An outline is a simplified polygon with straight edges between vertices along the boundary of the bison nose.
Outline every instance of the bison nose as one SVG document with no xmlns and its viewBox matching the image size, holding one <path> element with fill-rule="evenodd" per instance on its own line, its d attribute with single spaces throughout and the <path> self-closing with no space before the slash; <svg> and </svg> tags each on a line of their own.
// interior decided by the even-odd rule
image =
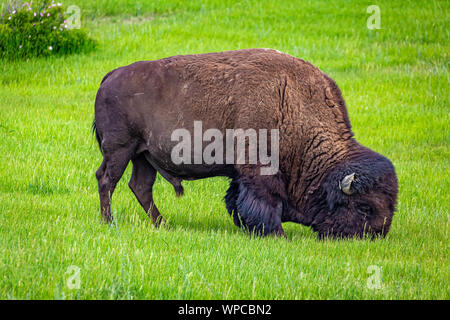
<svg viewBox="0 0 450 320">
<path fill-rule="evenodd" d="M 366 238 L 372 240 L 380 239 L 384 239 L 387 233 L 382 230 L 371 230 L 370 232 L 366 232 L 365 235 Z"/>
</svg>

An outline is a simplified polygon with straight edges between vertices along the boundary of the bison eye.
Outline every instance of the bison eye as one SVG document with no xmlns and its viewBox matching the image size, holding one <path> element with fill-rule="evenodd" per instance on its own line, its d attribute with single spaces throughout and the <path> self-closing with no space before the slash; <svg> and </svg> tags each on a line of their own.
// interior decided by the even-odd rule
<svg viewBox="0 0 450 320">
<path fill-rule="evenodd" d="M 359 204 L 357 207 L 357 211 L 366 218 L 366 217 L 371 216 L 372 210 L 372 209 L 369 205 L 365 204 Z"/>
</svg>

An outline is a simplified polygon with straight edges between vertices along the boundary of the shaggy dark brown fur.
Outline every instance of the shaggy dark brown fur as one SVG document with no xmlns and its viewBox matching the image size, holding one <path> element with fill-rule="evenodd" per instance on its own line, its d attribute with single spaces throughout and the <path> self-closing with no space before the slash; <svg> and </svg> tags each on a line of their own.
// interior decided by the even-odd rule
<svg viewBox="0 0 450 320">
<path fill-rule="evenodd" d="M 152 188 L 157 171 L 173 185 L 178 195 L 183 193 L 181 181 L 217 176 L 226 176 L 232 179 L 225 197 L 226 206 L 236 225 L 262 235 L 284 235 L 281 222 L 293 221 L 312 227 L 320 236 L 347 237 L 368 235 L 386 235 L 391 224 L 397 197 L 397 180 L 394 168 L 388 159 L 358 144 L 354 139 L 344 100 L 339 89 L 333 80 L 309 63 L 274 50 L 262 49 L 250 49 L 226 52 L 172 57 L 160 60 L 139 62 L 114 70 L 106 75 L 97 93 L 94 128 L 103 156 L 103 161 L 96 174 L 98 180 L 102 217 L 111 222 L 110 198 L 129 161 L 133 162 L 133 171 L 129 186 L 145 210 L 157 226 L 162 218 L 153 201 Z M 175 165 L 171 160 L 171 151 L 177 142 L 171 141 L 171 132 L 180 127 L 192 131 L 195 120 L 202 120 L 204 132 L 207 128 L 228 129 L 279 129 L 279 148 L 280 156 L 279 173 L 271 176 L 260 175 L 260 165 L 205 165 Z M 344 177 L 355 173 L 350 195 L 341 191 L 340 184 Z"/>
</svg>

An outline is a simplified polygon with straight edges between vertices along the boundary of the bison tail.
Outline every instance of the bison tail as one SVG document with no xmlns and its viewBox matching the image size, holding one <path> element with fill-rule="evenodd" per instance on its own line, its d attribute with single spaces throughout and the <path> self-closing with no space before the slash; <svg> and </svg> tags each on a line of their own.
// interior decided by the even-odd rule
<svg viewBox="0 0 450 320">
<path fill-rule="evenodd" d="M 95 134 L 95 137 L 98 143 L 99 148 L 102 153 L 103 154 L 101 146 L 101 139 L 97 129 L 96 122 L 94 118 L 92 125 L 92 134 Z"/>
</svg>

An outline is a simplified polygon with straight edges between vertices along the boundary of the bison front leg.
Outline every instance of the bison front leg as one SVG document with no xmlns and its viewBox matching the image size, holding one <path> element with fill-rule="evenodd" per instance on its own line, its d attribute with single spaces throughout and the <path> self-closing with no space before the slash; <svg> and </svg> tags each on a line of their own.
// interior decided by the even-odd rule
<svg viewBox="0 0 450 320">
<path fill-rule="evenodd" d="M 233 219 L 234 224 L 238 227 L 242 227 L 241 220 L 237 211 L 237 201 L 239 194 L 239 184 L 234 178 L 230 183 L 230 185 L 228 189 L 224 198 L 226 206 L 226 208 L 228 212 Z"/>
<path fill-rule="evenodd" d="M 270 235 L 287 237 L 286 236 L 281 224 L 281 219 L 283 211 L 283 204 L 281 199 L 276 197 L 267 190 L 260 188 L 258 188 L 250 182 L 244 181 L 239 181 L 238 193 L 236 201 L 236 209 L 239 221 L 241 222 L 243 228 L 258 235 L 265 236 Z"/>
</svg>

